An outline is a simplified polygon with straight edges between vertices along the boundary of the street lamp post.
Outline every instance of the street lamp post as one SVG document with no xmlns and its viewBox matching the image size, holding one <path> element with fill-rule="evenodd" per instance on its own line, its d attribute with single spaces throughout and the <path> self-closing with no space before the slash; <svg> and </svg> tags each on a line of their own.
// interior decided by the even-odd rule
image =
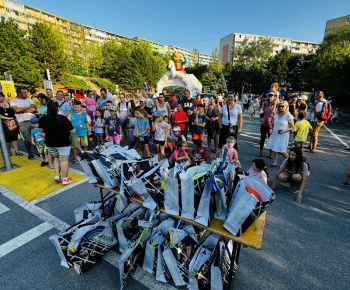
<svg viewBox="0 0 350 290">
<path fill-rule="evenodd" d="M 3 158 L 5 165 L 5 170 L 9 170 L 13 169 L 13 167 L 10 158 L 9 154 L 5 137 L 4 131 L 1 123 L 0 126 L 0 142 L 1 150 Z"/>
</svg>

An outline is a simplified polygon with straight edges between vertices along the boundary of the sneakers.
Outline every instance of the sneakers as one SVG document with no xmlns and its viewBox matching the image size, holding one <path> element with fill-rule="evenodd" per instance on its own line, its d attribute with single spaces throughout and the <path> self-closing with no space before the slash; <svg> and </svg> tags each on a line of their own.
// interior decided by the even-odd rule
<svg viewBox="0 0 350 290">
<path fill-rule="evenodd" d="M 54 178 L 54 181 L 59 182 L 63 181 L 61 179 L 61 178 L 60 174 L 56 174 Z"/>
<path fill-rule="evenodd" d="M 350 187 L 350 184 L 346 182 L 345 184 L 345 182 L 341 182 L 340 185 L 346 187 Z"/>
<path fill-rule="evenodd" d="M 33 160 L 34 158 L 34 156 L 32 155 L 28 155 L 28 160 Z"/>
<path fill-rule="evenodd" d="M 54 165 L 53 164 L 49 164 L 48 167 L 50 169 L 54 169 Z"/>
<path fill-rule="evenodd" d="M 63 178 L 62 185 L 66 185 L 72 182 L 72 178 L 66 177 L 67 178 Z"/>
<path fill-rule="evenodd" d="M 41 161 L 41 167 L 44 167 L 46 164 L 47 163 L 43 161 L 42 163 Z"/>
</svg>

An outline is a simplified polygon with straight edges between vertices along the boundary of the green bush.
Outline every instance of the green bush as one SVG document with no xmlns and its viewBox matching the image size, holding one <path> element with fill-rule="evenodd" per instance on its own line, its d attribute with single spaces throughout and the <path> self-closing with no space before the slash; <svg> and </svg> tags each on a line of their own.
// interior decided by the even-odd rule
<svg viewBox="0 0 350 290">
<path fill-rule="evenodd" d="M 98 78 L 91 78 L 90 81 L 94 83 L 100 87 L 100 88 L 104 85 L 106 85 L 107 88 L 109 92 L 110 92 L 114 93 L 116 89 L 116 88 L 115 84 L 106 79 Z"/>
<path fill-rule="evenodd" d="M 82 79 L 78 78 L 74 76 L 69 73 L 65 73 L 60 77 L 59 82 L 67 88 L 71 88 L 78 89 L 78 88 L 83 89 L 91 89 L 91 87 Z"/>
</svg>

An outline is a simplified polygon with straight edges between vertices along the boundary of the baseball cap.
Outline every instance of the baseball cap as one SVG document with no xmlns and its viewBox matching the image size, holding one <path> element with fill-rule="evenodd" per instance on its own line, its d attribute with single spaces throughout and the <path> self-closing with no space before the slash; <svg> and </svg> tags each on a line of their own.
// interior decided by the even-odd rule
<svg viewBox="0 0 350 290">
<path fill-rule="evenodd" d="M 173 128 L 173 132 L 177 131 L 181 131 L 180 127 L 176 126 Z"/>
<path fill-rule="evenodd" d="M 30 119 L 31 124 L 34 124 L 39 122 L 39 119 L 36 117 L 34 117 Z"/>
<path fill-rule="evenodd" d="M 267 94 L 268 95 L 274 95 L 274 91 L 273 93 L 272 91 Z"/>
<path fill-rule="evenodd" d="M 198 146 L 202 146 L 202 141 L 197 139 L 196 139 L 192 141 L 194 142 L 193 143 Z"/>
<path fill-rule="evenodd" d="M 142 97 L 141 96 L 140 101 L 145 102 L 146 102 L 146 98 L 144 97 Z"/>
<path fill-rule="evenodd" d="M 117 111 L 117 108 L 115 106 L 111 106 L 109 109 L 109 111 Z"/>
<path fill-rule="evenodd" d="M 305 95 L 302 95 L 298 98 L 301 99 L 306 100 L 309 98 Z"/>
</svg>

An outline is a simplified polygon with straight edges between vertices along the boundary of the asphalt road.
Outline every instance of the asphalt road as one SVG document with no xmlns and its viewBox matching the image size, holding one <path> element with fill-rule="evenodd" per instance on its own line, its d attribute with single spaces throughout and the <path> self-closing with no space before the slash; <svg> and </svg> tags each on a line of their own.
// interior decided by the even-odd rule
<svg viewBox="0 0 350 290">
<path fill-rule="evenodd" d="M 350 281 L 350 253 L 349 249 L 350 229 L 350 189 L 339 186 L 349 165 L 349 151 L 344 149 L 350 138 L 350 126 L 344 118 L 344 122 L 326 125 L 335 135 L 329 132 L 326 128 L 321 128 L 318 151 L 314 154 L 304 153 L 311 165 L 311 175 L 303 196 L 303 203 L 300 205 L 295 202 L 296 194 L 289 193 L 286 186 L 279 183 L 276 192 L 276 200 L 268 210 L 262 250 L 258 251 L 249 248 L 241 249 L 240 260 L 234 283 L 235 289 L 349 289 Z M 0 273 L 1 289 L 100 289 L 104 288 L 120 289 L 119 272 L 117 266 L 118 257 L 116 251 L 112 251 L 85 274 L 79 275 L 73 270 L 62 267 L 56 251 L 48 237 L 74 223 L 73 210 L 85 202 L 99 199 L 99 191 L 86 182 L 49 198 L 28 203 L 0 186 L 0 222 L 2 233 L 0 237 Z M 258 153 L 259 132 L 260 124 L 257 118 L 250 119 L 244 117 L 243 132 L 238 141 L 239 155 L 243 170 L 247 170 Z M 157 282 L 143 270 L 138 271 L 124 289 L 171 289 L 172 287 Z M 272 180 L 277 171 L 276 167 L 269 172 Z M 269 164 L 266 150 L 263 157 Z M 71 165 L 76 169 L 81 170 L 80 165 Z M 280 155 L 277 163 L 281 164 L 283 159 Z"/>
</svg>

